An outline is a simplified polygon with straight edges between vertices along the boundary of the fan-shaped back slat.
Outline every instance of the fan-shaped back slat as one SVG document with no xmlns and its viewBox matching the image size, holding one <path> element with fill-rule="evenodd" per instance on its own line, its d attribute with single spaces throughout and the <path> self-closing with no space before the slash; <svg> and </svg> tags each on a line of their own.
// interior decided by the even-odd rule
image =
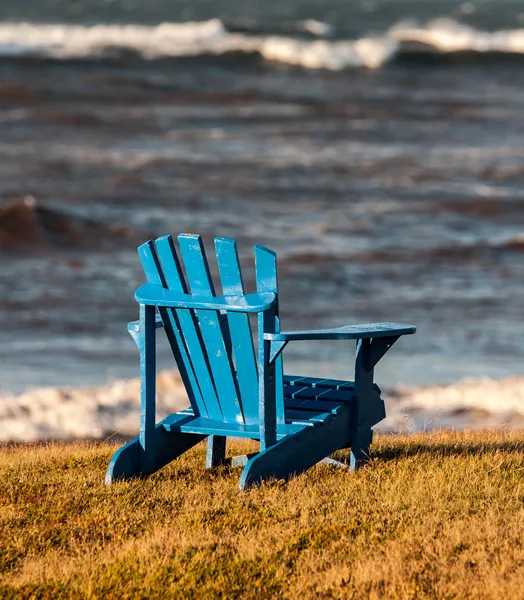
<svg viewBox="0 0 524 600">
<path fill-rule="evenodd" d="M 257 423 L 259 418 L 258 411 L 258 375 L 248 314 L 228 312 L 227 317 L 232 349 L 235 362 L 237 380 L 240 393 L 245 423 Z M 240 296 L 245 294 L 235 239 L 215 238 L 215 244 L 217 259 L 223 294 L 227 296 Z"/>
<path fill-rule="evenodd" d="M 237 386 L 232 363 L 228 350 L 227 338 L 223 335 L 220 313 L 216 311 L 206 310 L 195 310 L 210 366 L 216 391 L 223 416 L 224 422 L 244 422 Z M 193 294 L 214 297 L 214 289 L 203 245 L 200 236 L 189 234 L 181 234 L 178 238 L 189 285 Z"/>
<path fill-rule="evenodd" d="M 194 374 L 195 381 L 198 394 L 194 393 L 199 415 L 208 416 L 213 419 L 222 420 L 223 416 L 215 388 L 207 354 L 196 317 L 192 311 L 185 309 L 172 310 L 179 323 L 181 335 L 181 341 L 184 346 L 189 364 L 188 370 Z M 171 236 L 164 236 L 156 240 L 156 247 L 162 266 L 166 285 L 169 289 L 186 294 L 188 290 L 173 240 Z"/>
<path fill-rule="evenodd" d="M 206 416 L 207 414 L 200 389 L 184 341 L 185 336 L 175 310 L 160 308 L 159 310 L 169 342 L 181 376 L 187 391 L 190 402 L 196 414 Z M 149 241 L 138 248 L 138 253 L 148 282 L 164 287 L 168 287 L 153 241 Z"/>
</svg>

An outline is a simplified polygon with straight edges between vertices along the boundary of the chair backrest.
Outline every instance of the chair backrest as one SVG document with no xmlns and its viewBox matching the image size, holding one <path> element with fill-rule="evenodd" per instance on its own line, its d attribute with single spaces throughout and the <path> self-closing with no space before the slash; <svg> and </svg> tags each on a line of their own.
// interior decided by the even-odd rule
<svg viewBox="0 0 524 600">
<path fill-rule="evenodd" d="M 171 347 L 195 414 L 220 421 L 251 424 L 259 423 L 258 370 L 248 314 L 207 310 L 161 308 L 160 312 Z M 216 295 L 201 236 L 181 233 L 178 237 L 180 252 L 185 269 L 185 277 L 172 236 L 165 236 L 142 245 L 137 249 L 148 281 L 179 292 L 212 297 Z M 245 294 L 235 239 L 215 238 L 215 249 L 223 296 L 241 296 Z M 278 292 L 276 265 L 276 255 L 265 247 L 255 246 L 257 292 Z M 278 308 L 276 326 L 278 327 Z"/>
</svg>

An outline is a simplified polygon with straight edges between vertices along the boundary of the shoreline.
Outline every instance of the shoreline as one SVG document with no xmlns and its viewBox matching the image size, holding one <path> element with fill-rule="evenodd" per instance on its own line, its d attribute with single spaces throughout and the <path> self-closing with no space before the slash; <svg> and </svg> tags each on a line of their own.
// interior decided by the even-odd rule
<svg viewBox="0 0 524 600">
<path fill-rule="evenodd" d="M 116 380 L 105 385 L 89 387 L 50 387 L 28 390 L 21 394 L 0 393 L 0 442 L 35 442 L 45 440 L 86 440 L 127 439 L 137 434 L 139 419 L 139 379 Z M 465 379 L 454 384 L 416 387 L 402 385 L 392 389 L 383 389 L 382 394 L 386 404 L 387 418 L 376 427 L 376 431 L 407 433 L 439 429 L 524 428 L 524 377 L 511 377 L 502 379 Z M 157 421 L 189 404 L 180 378 L 175 371 L 161 371 L 157 379 Z"/>
</svg>

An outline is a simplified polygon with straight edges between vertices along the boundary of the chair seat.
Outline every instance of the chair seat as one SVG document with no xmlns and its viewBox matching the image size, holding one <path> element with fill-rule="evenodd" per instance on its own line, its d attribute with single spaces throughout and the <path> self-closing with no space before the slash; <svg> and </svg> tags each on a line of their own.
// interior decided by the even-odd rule
<svg viewBox="0 0 524 600">
<path fill-rule="evenodd" d="M 214 435 L 254 439 L 260 439 L 260 426 L 255 424 L 228 423 L 194 415 L 191 409 L 167 416 L 160 424 L 166 431 L 172 432 L 191 433 L 205 435 Z M 301 410 L 291 410 L 285 425 L 277 425 L 277 439 L 296 434 L 302 430 L 315 427 L 324 424 L 334 417 L 333 412 L 328 410 L 323 412 L 319 410 L 301 409 Z"/>
<path fill-rule="evenodd" d="M 299 386 L 303 388 L 309 388 L 335 390 L 350 390 L 354 391 L 354 382 L 334 379 L 318 378 L 290 375 L 284 375 L 284 386 Z M 374 382 L 373 386 L 374 390 L 380 395 L 381 391 L 378 385 Z"/>
<path fill-rule="evenodd" d="M 302 429 L 321 425 L 334 416 L 340 413 L 343 408 L 351 406 L 354 398 L 354 382 L 339 380 L 293 376 L 284 376 L 284 400 L 286 412 L 286 424 L 277 426 L 277 439 L 297 433 Z M 256 439 L 260 438 L 260 430 L 259 425 L 220 421 L 194 415 L 193 409 L 189 408 L 167 417 L 162 423 L 165 430 L 173 432 L 194 433 L 206 435 L 216 435 Z M 375 392 L 380 394 L 379 388 L 375 385 Z"/>
<path fill-rule="evenodd" d="M 354 398 L 355 387 L 354 382 L 341 380 L 284 375 L 284 385 L 283 389 L 286 421 L 291 418 L 296 422 L 306 411 L 317 411 L 321 413 L 328 411 L 336 414 L 342 405 L 352 405 Z M 385 405 L 380 396 L 381 392 L 380 388 L 374 383 L 373 389 L 377 406 L 381 409 L 374 424 L 385 418 Z"/>
</svg>

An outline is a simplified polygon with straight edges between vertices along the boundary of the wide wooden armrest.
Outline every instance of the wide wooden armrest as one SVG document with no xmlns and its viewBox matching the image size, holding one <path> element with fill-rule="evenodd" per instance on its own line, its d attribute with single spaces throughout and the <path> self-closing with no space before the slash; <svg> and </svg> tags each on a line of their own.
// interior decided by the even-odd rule
<svg viewBox="0 0 524 600">
<path fill-rule="evenodd" d="M 269 333 L 264 333 L 264 339 L 274 341 L 287 342 L 297 340 L 333 340 L 364 339 L 384 337 L 396 337 L 404 335 L 414 334 L 417 331 L 415 326 L 397 323 L 377 323 L 373 324 L 349 325 L 332 329 L 324 329 L 318 330 Z"/>
<path fill-rule="evenodd" d="M 220 310 L 249 313 L 258 313 L 270 308 L 277 296 L 271 292 L 256 294 L 249 294 L 242 296 L 232 296 L 210 297 L 179 293 L 154 284 L 145 284 L 136 290 L 135 299 L 141 304 L 151 306 L 208 310 Z"/>
</svg>

